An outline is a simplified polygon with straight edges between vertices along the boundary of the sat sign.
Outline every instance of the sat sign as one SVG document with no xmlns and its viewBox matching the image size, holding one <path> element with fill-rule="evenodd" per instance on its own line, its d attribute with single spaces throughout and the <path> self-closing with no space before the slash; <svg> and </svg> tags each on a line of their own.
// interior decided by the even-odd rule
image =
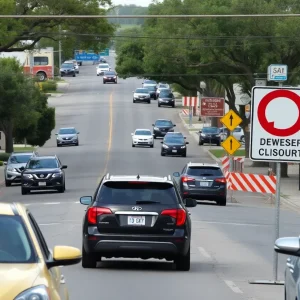
<svg viewBox="0 0 300 300">
<path fill-rule="evenodd" d="M 268 67 L 268 81 L 285 81 L 287 80 L 288 72 L 288 65 L 274 64 Z"/>
<path fill-rule="evenodd" d="M 292 161 L 299 162 L 300 158 L 300 88 L 288 88 L 266 87 L 255 86 L 252 90 L 251 115 L 250 155 L 251 160 L 256 161 L 293 162 Z"/>
</svg>

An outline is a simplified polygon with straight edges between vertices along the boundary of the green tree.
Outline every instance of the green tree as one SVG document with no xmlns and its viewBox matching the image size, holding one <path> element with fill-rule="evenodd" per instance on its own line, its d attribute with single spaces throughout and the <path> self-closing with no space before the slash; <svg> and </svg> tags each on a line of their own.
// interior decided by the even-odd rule
<svg viewBox="0 0 300 300">
<path fill-rule="evenodd" d="M 80 49 L 91 49 L 95 51 L 100 51 L 106 46 L 114 32 L 115 26 L 107 21 L 105 18 L 91 19 L 0 19 L 0 52 L 22 51 L 27 49 L 31 49 L 44 39 L 57 40 L 62 38 L 59 34 L 59 24 L 65 32 L 64 35 L 68 35 L 67 41 L 70 47 Z M 105 15 L 107 11 L 103 6 L 112 4 L 110 0 L 92 0 L 88 1 L 76 0 L 63 1 L 51 0 L 40 0 L 42 1 L 30 0 L 26 1 L 22 0 L 13 1 L 9 0 L 0 0 L 1 14 L 11 14 L 30 15 L 34 14 L 43 15 L 66 15 L 71 14 L 94 15 Z"/>
</svg>

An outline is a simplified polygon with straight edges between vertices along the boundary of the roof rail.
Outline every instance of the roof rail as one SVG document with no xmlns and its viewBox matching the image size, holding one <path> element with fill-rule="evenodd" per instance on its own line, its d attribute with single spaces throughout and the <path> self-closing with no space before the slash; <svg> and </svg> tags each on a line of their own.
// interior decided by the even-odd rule
<svg viewBox="0 0 300 300">
<path fill-rule="evenodd" d="M 168 180 L 172 180 L 172 179 L 171 175 L 168 175 Z"/>
<path fill-rule="evenodd" d="M 110 178 L 110 174 L 108 172 L 105 176 L 105 179 L 109 180 Z"/>
</svg>

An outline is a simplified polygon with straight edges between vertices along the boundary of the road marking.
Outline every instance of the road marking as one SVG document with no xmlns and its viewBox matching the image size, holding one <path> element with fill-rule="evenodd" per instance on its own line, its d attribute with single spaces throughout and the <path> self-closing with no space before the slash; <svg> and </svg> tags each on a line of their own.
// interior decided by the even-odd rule
<svg viewBox="0 0 300 300">
<path fill-rule="evenodd" d="M 207 257 L 205 258 L 211 259 L 211 257 L 204 248 L 200 247 L 198 247 L 199 252 L 203 255 L 201 256 Z"/>
<path fill-rule="evenodd" d="M 59 202 L 48 202 L 43 204 L 47 205 L 57 205 L 61 203 Z"/>
<path fill-rule="evenodd" d="M 103 176 L 106 174 L 109 160 L 112 143 L 113 129 L 113 93 L 110 94 L 109 103 L 109 134 L 107 144 L 107 151 L 106 156 L 104 169 L 102 173 L 99 177 L 97 181 L 98 185 L 99 184 Z"/>
<path fill-rule="evenodd" d="M 45 224 L 41 223 L 37 225 L 42 226 L 48 226 L 59 225 L 62 223 L 43 223 Z"/>
<path fill-rule="evenodd" d="M 225 280 L 224 279 L 225 284 L 234 292 L 238 294 L 243 294 L 243 292 L 239 289 L 240 288 L 236 286 L 233 281 Z"/>
<path fill-rule="evenodd" d="M 242 226 L 250 226 L 254 227 L 265 226 L 271 226 L 271 224 L 261 224 L 245 223 L 239 223 L 225 222 L 209 221 L 191 221 L 194 223 L 199 223 L 216 224 L 225 225 Z"/>
<path fill-rule="evenodd" d="M 68 201 L 66 202 L 48 202 L 42 203 L 44 202 L 32 203 L 27 203 L 23 204 L 26 206 L 37 205 L 55 205 L 70 204 L 80 204 L 80 202 L 79 201 L 73 202 Z"/>
</svg>

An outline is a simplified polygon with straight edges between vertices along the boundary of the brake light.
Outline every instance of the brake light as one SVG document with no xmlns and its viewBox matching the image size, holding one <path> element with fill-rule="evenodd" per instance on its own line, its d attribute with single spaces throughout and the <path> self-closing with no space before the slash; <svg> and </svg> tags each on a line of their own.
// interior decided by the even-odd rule
<svg viewBox="0 0 300 300">
<path fill-rule="evenodd" d="M 218 178 L 214 180 L 217 181 L 215 182 L 226 183 L 226 178 Z"/>
<path fill-rule="evenodd" d="M 87 214 L 88 222 L 91 224 L 97 224 L 97 218 L 99 215 L 108 214 L 112 214 L 111 210 L 109 208 L 97 207 L 92 207 L 88 209 Z"/>
<path fill-rule="evenodd" d="M 175 219 L 176 219 L 176 224 L 177 226 L 181 226 L 185 224 L 186 218 L 186 211 L 183 209 L 172 209 L 168 210 L 165 210 L 161 212 L 161 215 L 169 216 Z"/>
<path fill-rule="evenodd" d="M 196 180 L 194 178 L 190 178 L 185 176 L 183 177 L 182 178 L 182 182 L 191 182 Z"/>
</svg>

